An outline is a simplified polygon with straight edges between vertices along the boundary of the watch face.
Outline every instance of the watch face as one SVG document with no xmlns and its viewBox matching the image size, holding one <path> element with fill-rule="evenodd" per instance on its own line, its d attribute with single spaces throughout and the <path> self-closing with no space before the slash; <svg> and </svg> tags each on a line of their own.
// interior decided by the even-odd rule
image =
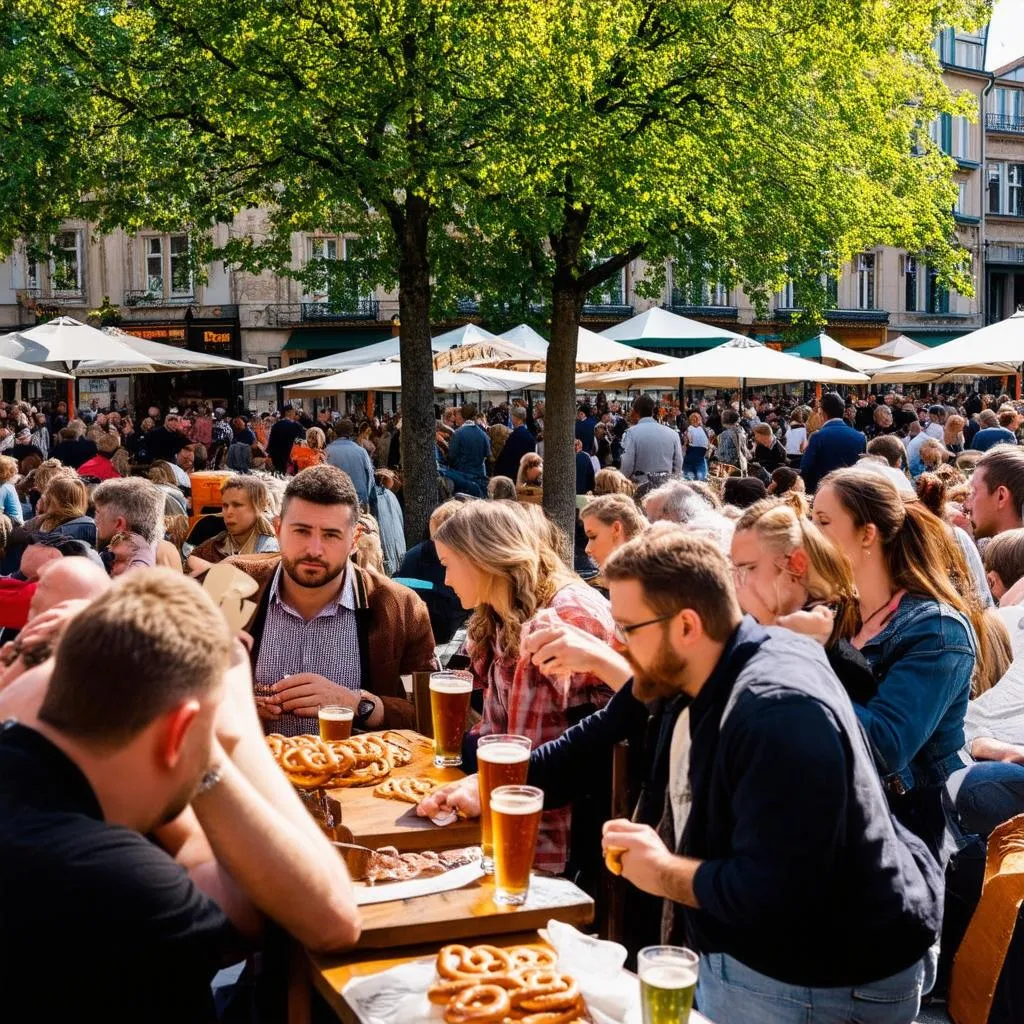
<svg viewBox="0 0 1024 1024">
<path fill-rule="evenodd" d="M 357 716 L 361 718 L 369 716 L 375 708 L 375 704 L 373 700 L 366 698 L 360 700 L 357 710 Z"/>
</svg>

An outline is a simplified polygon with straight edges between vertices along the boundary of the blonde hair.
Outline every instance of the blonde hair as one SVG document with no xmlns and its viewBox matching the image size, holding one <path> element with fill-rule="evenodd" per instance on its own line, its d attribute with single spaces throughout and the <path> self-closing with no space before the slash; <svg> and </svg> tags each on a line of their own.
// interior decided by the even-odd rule
<svg viewBox="0 0 1024 1024">
<path fill-rule="evenodd" d="M 808 569 L 802 582 L 811 598 L 836 606 L 832 633 L 829 639 L 829 647 L 841 639 L 849 639 L 857 633 L 861 626 L 859 603 L 851 565 L 845 553 L 829 540 L 815 524 L 798 513 L 785 499 L 788 495 L 781 498 L 768 498 L 757 502 L 745 510 L 736 524 L 735 531 L 754 530 L 762 547 L 775 554 L 788 555 L 799 548 L 808 555 Z"/>
<path fill-rule="evenodd" d="M 271 501 L 267 486 L 261 480 L 249 475 L 235 475 L 227 479 L 221 487 L 221 497 L 227 490 L 239 490 L 245 493 L 256 516 L 255 529 L 257 533 L 267 536 L 274 536 L 271 508 Z"/>
<path fill-rule="evenodd" d="M 43 531 L 48 532 L 71 520 L 85 515 L 88 509 L 89 497 L 86 486 L 79 478 L 61 475 L 51 479 L 42 497 L 45 504 L 45 513 L 40 524 Z"/>
<path fill-rule="evenodd" d="M 305 436 L 307 446 L 315 450 L 321 450 L 325 448 L 326 444 L 326 435 L 322 429 L 314 426 L 308 429 Z"/>
<path fill-rule="evenodd" d="M 42 494 L 51 480 L 59 476 L 77 476 L 76 471 L 70 467 L 64 466 L 59 460 L 51 458 L 43 462 L 33 473 L 33 485 Z"/>
<path fill-rule="evenodd" d="M 635 493 L 635 484 L 615 468 L 605 468 L 600 470 L 595 474 L 593 494 L 597 496 L 616 494 L 631 496 Z"/>
<path fill-rule="evenodd" d="M 383 552 L 378 524 L 372 516 L 364 513 L 359 516 L 358 525 L 361 529 L 354 543 L 351 558 L 356 565 L 362 568 L 371 570 L 381 575 L 385 575 Z"/>
<path fill-rule="evenodd" d="M 549 604 L 557 592 L 568 583 L 583 582 L 565 566 L 529 510 L 534 506 L 523 506 L 510 502 L 490 502 L 479 501 L 465 504 L 440 526 L 434 541 L 452 549 L 489 577 L 484 603 L 475 609 L 468 623 L 468 637 L 474 648 L 499 648 L 505 658 L 518 658 L 520 632 L 524 623 Z"/>
<path fill-rule="evenodd" d="M 604 525 L 609 526 L 615 523 L 621 523 L 624 536 L 627 540 L 637 535 L 650 525 L 633 500 L 624 494 L 606 494 L 594 498 L 587 503 L 580 512 L 580 519 L 594 518 Z"/>
<path fill-rule="evenodd" d="M 982 615 L 982 631 L 985 643 L 989 651 L 990 666 L 986 676 L 982 677 L 980 672 L 975 675 L 972 698 L 978 696 L 996 684 L 1008 671 L 1013 660 L 1012 641 L 1006 625 L 995 608 L 987 608 Z"/>
<path fill-rule="evenodd" d="M 19 469 L 18 463 L 13 457 L 0 455 L 0 484 L 6 483 L 18 475 Z"/>
<path fill-rule="evenodd" d="M 541 457 L 535 453 L 527 453 L 522 456 L 517 474 L 516 481 L 516 486 L 527 486 L 526 473 L 534 467 L 538 466 L 543 468 L 543 461 Z"/>
<path fill-rule="evenodd" d="M 153 462 L 148 473 L 148 479 L 158 484 L 163 484 L 178 488 L 177 480 L 169 463 L 163 459 Z"/>
</svg>

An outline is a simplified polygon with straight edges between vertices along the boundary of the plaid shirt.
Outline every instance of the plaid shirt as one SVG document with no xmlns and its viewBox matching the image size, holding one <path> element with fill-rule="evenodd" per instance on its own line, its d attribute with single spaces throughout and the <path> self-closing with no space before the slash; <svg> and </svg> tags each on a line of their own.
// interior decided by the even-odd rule
<svg viewBox="0 0 1024 1024">
<path fill-rule="evenodd" d="M 584 705 L 605 706 L 613 693 L 593 674 L 575 673 L 567 680 L 544 675 L 529 657 L 502 658 L 488 652 L 472 659 L 473 673 L 485 688 L 482 722 L 473 731 L 480 735 L 506 733 L 528 736 L 535 748 L 561 736 L 569 726 L 568 709 Z M 611 643 L 614 626 L 608 602 L 597 591 L 583 583 L 567 585 L 557 593 L 549 605 L 564 621 Z M 565 869 L 570 839 L 571 809 L 561 808 L 543 813 L 534 864 L 537 868 L 558 873 Z M 524 640 L 534 627 L 535 619 L 523 625 L 521 636 Z"/>
<path fill-rule="evenodd" d="M 279 590 L 282 568 L 278 566 L 271 584 L 271 593 L 254 675 L 254 690 L 257 695 L 267 695 L 271 686 L 287 676 L 302 673 L 316 673 L 351 691 L 360 691 L 361 668 L 355 610 L 354 572 L 346 566 L 346 577 L 337 597 L 326 605 L 315 617 L 307 621 L 284 601 Z M 286 713 L 274 719 L 263 721 L 265 732 L 287 735 L 318 734 L 319 720 Z"/>
</svg>

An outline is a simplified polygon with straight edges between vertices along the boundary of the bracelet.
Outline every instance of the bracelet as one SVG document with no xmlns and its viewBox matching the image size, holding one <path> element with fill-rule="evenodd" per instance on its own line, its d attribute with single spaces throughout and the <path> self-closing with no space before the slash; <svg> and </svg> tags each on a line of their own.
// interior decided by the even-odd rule
<svg viewBox="0 0 1024 1024">
<path fill-rule="evenodd" d="M 199 796 L 204 794 L 213 788 L 222 781 L 223 775 L 220 767 L 214 766 L 205 773 L 200 782 L 195 792 L 194 796 Z"/>
</svg>

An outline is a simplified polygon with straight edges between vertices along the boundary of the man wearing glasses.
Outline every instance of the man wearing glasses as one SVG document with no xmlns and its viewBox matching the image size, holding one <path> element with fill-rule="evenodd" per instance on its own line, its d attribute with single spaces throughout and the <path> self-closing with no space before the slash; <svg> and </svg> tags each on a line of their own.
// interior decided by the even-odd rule
<svg viewBox="0 0 1024 1024">
<path fill-rule="evenodd" d="M 870 752 L 847 697 L 818 644 L 785 629 L 766 630 L 740 614 L 729 564 L 714 543 L 672 525 L 658 524 L 617 550 L 603 568 L 623 653 L 612 658 L 587 645 L 581 657 L 631 677 L 605 708 L 532 753 L 528 781 L 545 789 L 546 807 L 570 803 L 596 760 L 648 713 L 640 701 L 652 702 L 646 782 L 633 819 L 605 823 L 604 851 L 638 889 L 664 900 L 661 935 L 641 936 L 641 941 L 689 945 L 701 954 L 697 999 L 700 1012 L 717 1021 L 755 1020 L 760 1024 L 867 1022 L 911 1024 L 935 974 L 931 953 L 942 915 L 942 875 L 925 847 L 891 819 Z M 478 814 L 475 779 L 442 792 L 420 806 L 428 814 L 445 805 Z M 533 655 L 569 665 L 574 637 L 564 634 Z"/>
</svg>

